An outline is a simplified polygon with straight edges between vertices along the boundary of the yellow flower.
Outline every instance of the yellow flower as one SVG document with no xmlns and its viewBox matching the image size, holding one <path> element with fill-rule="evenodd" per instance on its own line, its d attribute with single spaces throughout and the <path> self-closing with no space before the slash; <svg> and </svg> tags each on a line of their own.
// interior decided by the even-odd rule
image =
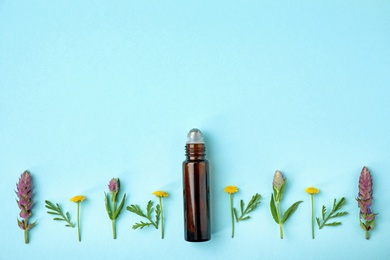
<svg viewBox="0 0 390 260">
<path fill-rule="evenodd" d="M 226 192 L 230 194 L 232 194 L 238 192 L 238 188 L 235 186 L 226 186 L 224 190 Z"/>
<path fill-rule="evenodd" d="M 160 198 L 164 197 L 168 197 L 168 193 L 167 193 L 163 191 L 156 191 L 151 194 L 153 194 Z"/>
<path fill-rule="evenodd" d="M 319 193 L 320 190 L 314 187 L 309 187 L 304 190 L 311 195 Z"/>
<path fill-rule="evenodd" d="M 85 200 L 85 196 L 81 195 L 77 195 L 79 196 L 75 196 L 70 199 L 71 203 L 72 202 L 78 203 Z"/>
</svg>

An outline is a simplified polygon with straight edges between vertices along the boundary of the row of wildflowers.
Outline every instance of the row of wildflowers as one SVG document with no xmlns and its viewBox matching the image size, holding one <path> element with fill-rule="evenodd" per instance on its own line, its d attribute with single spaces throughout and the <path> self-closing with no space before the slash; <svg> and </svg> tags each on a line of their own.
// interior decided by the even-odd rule
<svg viewBox="0 0 390 260">
<path fill-rule="evenodd" d="M 365 238 L 369 240 L 369 231 L 374 228 L 376 214 L 371 210 L 373 190 L 372 185 L 372 178 L 368 168 L 364 166 L 361 172 L 358 186 L 359 190 L 357 200 L 360 211 L 360 226 L 365 232 Z M 272 186 L 273 192 L 271 195 L 270 204 L 270 208 L 271 214 L 274 220 L 279 226 L 279 230 L 280 238 L 283 239 L 283 225 L 298 208 L 299 204 L 304 201 L 298 201 L 294 203 L 283 213 L 282 213 L 280 204 L 284 194 L 287 180 L 280 171 L 276 171 L 274 175 Z M 335 221 L 332 219 L 344 216 L 349 213 L 345 211 L 341 211 L 341 209 L 346 203 L 346 199 L 343 197 L 339 200 L 334 199 L 332 208 L 328 214 L 325 204 L 321 207 L 321 217 L 315 217 L 314 199 L 314 195 L 319 193 L 320 190 L 314 187 L 308 187 L 305 191 L 310 195 L 311 207 L 311 233 L 313 240 L 315 237 L 315 223 L 317 223 L 318 228 L 321 229 L 327 226 L 338 226 L 342 224 L 340 221 Z M 244 210 L 245 204 L 242 199 L 240 202 L 241 216 L 239 217 L 236 209 L 234 208 L 233 195 L 238 192 L 238 187 L 230 185 L 225 187 L 224 191 L 229 194 L 230 200 L 230 212 L 232 224 L 232 238 L 234 237 L 235 229 L 235 220 L 237 224 L 241 220 L 246 220 L 251 217 L 247 214 L 255 209 L 260 203 L 261 197 L 257 192 L 252 198 Z"/>
<path fill-rule="evenodd" d="M 368 168 L 364 166 L 360 175 L 358 187 L 359 191 L 356 199 L 360 210 L 359 214 L 360 224 L 361 228 L 365 231 L 365 238 L 369 240 L 369 231 L 373 230 L 375 225 L 375 218 L 376 214 L 372 211 L 371 207 L 373 199 L 373 186 L 372 177 Z M 17 220 L 19 226 L 24 232 L 24 240 L 26 244 L 29 243 L 28 231 L 35 226 L 37 222 L 29 222 L 32 215 L 33 199 L 33 188 L 31 175 L 28 171 L 24 171 L 18 181 L 16 193 L 18 198 L 16 201 L 20 210 L 19 215 L 22 220 Z M 142 229 L 145 227 L 154 227 L 161 230 L 161 238 L 164 239 L 164 221 L 163 198 L 168 197 L 168 193 L 164 191 L 156 191 L 152 193 L 160 200 L 155 207 L 152 200 L 149 200 L 146 206 L 146 212 L 139 206 L 135 204 L 126 207 L 127 210 L 147 220 L 138 222 L 133 225 L 132 229 Z M 294 202 L 283 214 L 281 210 L 281 201 L 283 197 L 286 186 L 287 180 L 280 171 L 276 171 L 274 175 L 272 186 L 273 193 L 271 194 L 270 205 L 270 209 L 272 217 L 279 226 L 280 239 L 283 239 L 283 225 L 296 210 L 302 201 Z M 333 221 L 334 218 L 345 216 L 349 213 L 340 209 L 346 204 L 346 199 L 343 197 L 339 200 L 334 199 L 332 209 L 328 213 L 325 205 L 322 206 L 320 217 L 315 217 L 314 197 L 320 190 L 314 187 L 308 187 L 305 191 L 310 195 L 311 207 L 311 233 L 313 240 L 315 237 L 315 222 L 320 230 L 326 226 L 336 226 L 341 225 L 341 221 Z M 246 207 L 244 201 L 240 200 L 239 212 L 234 206 L 233 194 L 238 193 L 238 187 L 230 185 L 225 187 L 224 191 L 229 194 L 230 202 L 230 211 L 232 227 L 231 237 L 233 238 L 235 233 L 235 223 L 250 219 L 250 213 L 255 210 L 260 203 L 261 195 L 257 193 L 252 196 Z M 105 191 L 104 195 L 106 210 L 112 225 L 113 238 L 116 239 L 116 220 L 120 214 L 124 206 L 126 199 L 125 193 L 119 203 L 120 182 L 120 178 L 112 178 L 108 184 L 109 196 Z M 69 212 L 64 212 L 61 206 L 57 203 L 53 203 L 45 199 L 47 213 L 54 216 L 53 220 L 65 222 L 65 226 L 72 228 L 77 227 L 78 241 L 81 241 L 80 204 L 87 198 L 82 195 L 76 195 L 69 200 L 77 204 L 77 225 L 72 222 Z"/>
<path fill-rule="evenodd" d="M 24 232 L 25 243 L 28 244 L 29 240 L 28 231 L 36 225 L 36 221 L 32 223 L 29 223 L 29 219 L 32 215 L 33 199 L 33 191 L 32 178 L 30 172 L 26 170 L 21 176 L 17 185 L 16 193 L 18 198 L 17 203 L 20 210 L 19 216 L 23 219 L 18 221 L 18 225 Z M 133 229 L 142 228 L 146 226 L 154 226 L 156 229 L 161 228 L 161 238 L 164 239 L 164 218 L 162 198 L 168 197 L 168 193 L 164 191 L 156 191 L 152 193 L 159 199 L 159 203 L 156 207 L 155 214 L 156 221 L 151 220 L 151 215 L 154 210 L 152 201 L 150 200 L 147 205 L 147 212 L 145 215 L 139 206 L 134 204 L 130 205 L 126 209 L 133 213 L 149 219 L 151 222 L 146 223 L 142 221 L 133 225 Z M 78 195 L 70 198 L 70 201 L 77 204 L 77 224 L 72 222 L 70 212 L 64 212 L 61 206 L 57 203 L 53 203 L 49 200 L 45 200 L 45 206 L 48 210 L 47 213 L 54 216 L 53 220 L 65 222 L 65 227 L 75 228 L 77 225 L 77 233 L 78 241 L 81 241 L 81 225 L 80 220 L 81 204 L 87 197 L 83 195 Z M 120 178 L 112 178 L 108 185 L 110 196 L 105 192 L 105 204 L 107 213 L 112 225 L 113 238 L 116 239 L 116 220 L 123 209 L 126 198 L 126 194 L 123 195 L 121 202 L 117 206 L 119 192 L 120 192 Z"/>
</svg>

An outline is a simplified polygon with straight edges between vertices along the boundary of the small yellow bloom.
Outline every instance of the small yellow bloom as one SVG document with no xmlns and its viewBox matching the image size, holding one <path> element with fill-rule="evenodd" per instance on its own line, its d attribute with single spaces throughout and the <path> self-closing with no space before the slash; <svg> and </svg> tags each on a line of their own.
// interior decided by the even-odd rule
<svg viewBox="0 0 390 260">
<path fill-rule="evenodd" d="M 304 190 L 311 195 L 319 193 L 319 189 L 318 189 L 314 187 L 309 187 Z"/>
<path fill-rule="evenodd" d="M 164 197 L 168 197 L 168 193 L 167 193 L 163 191 L 156 191 L 151 194 L 157 195 L 156 196 L 161 198 Z"/>
<path fill-rule="evenodd" d="M 77 195 L 79 196 L 75 196 L 70 199 L 71 203 L 72 202 L 78 203 L 81 202 L 85 200 L 85 196 L 81 195 Z"/>
<path fill-rule="evenodd" d="M 232 194 L 238 192 L 238 188 L 235 186 L 226 186 L 224 190 L 226 192 L 230 194 Z"/>
</svg>

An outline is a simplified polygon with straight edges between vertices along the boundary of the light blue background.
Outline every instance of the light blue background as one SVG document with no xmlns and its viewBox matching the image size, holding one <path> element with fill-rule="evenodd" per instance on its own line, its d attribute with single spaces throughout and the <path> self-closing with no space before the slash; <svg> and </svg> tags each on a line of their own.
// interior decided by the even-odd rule
<svg viewBox="0 0 390 260">
<path fill-rule="evenodd" d="M 0 195 L 2 206 L 0 221 L 1 259 L 90 259 L 286 259 L 389 259 L 388 237 L 389 223 L 390 115 L 390 1 L 380 1 L 210 1 L 30 1 L 0 0 Z M 211 170 L 212 241 L 196 244 L 184 242 L 181 171 L 186 134 L 194 126 L 204 131 Z M 130 228 L 140 218 L 125 210 L 117 221 L 118 239 L 112 240 L 111 225 L 104 208 L 103 194 L 111 177 L 121 177 L 122 191 L 128 194 L 126 205 L 134 203 L 145 207 L 154 190 L 166 190 L 171 196 L 165 200 L 166 239 L 160 240 L 160 231 L 152 228 L 134 231 Z M 316 231 L 316 240 L 311 240 L 309 196 L 303 190 L 312 184 L 322 190 L 316 197 L 316 215 L 320 214 L 321 204 L 330 207 L 334 198 L 346 197 L 349 215 L 340 219 L 344 225 Z M 28 168 L 34 177 L 35 199 L 32 219 L 39 222 L 30 232 L 31 243 L 24 246 L 23 231 L 16 226 L 18 211 L 14 189 L 20 174 Z M 365 164 L 373 174 L 375 199 L 373 209 L 377 214 L 377 226 L 368 242 L 359 226 L 356 198 L 359 173 Z M 281 240 L 269 210 L 272 176 L 278 168 L 289 178 L 282 210 L 298 200 L 305 200 L 285 226 L 285 239 Z M 235 197 L 236 206 L 241 198 L 247 202 L 256 191 L 263 196 L 259 208 L 251 214 L 251 220 L 237 224 L 235 239 L 230 239 L 229 197 L 222 189 L 227 185 L 237 185 L 240 190 Z M 68 198 L 81 193 L 88 198 L 82 205 L 82 243 L 77 242 L 77 233 L 52 220 L 44 208 L 44 199 L 60 203 L 75 219 L 76 207 Z"/>
</svg>

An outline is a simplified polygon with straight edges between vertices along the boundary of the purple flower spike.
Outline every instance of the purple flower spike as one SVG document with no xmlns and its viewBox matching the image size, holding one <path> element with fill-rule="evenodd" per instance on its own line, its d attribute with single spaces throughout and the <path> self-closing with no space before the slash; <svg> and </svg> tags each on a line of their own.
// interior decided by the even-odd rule
<svg viewBox="0 0 390 260">
<path fill-rule="evenodd" d="M 112 178 L 108 185 L 108 186 L 110 193 L 118 193 L 119 191 L 120 182 L 119 181 L 119 177 L 118 179 Z"/>
<path fill-rule="evenodd" d="M 371 206 L 373 198 L 372 193 L 373 195 L 373 188 L 372 177 L 367 167 L 365 165 L 361 172 L 359 180 L 359 191 L 357 200 L 358 202 L 358 206 L 360 209 L 360 225 L 366 234 L 366 239 L 369 239 L 369 231 L 374 228 L 375 220 L 375 214 L 371 211 Z"/>
<path fill-rule="evenodd" d="M 19 199 L 17 203 L 21 211 L 20 213 L 20 217 L 24 219 L 26 219 L 31 215 L 32 199 L 31 201 L 32 195 L 32 184 L 30 172 L 26 171 L 24 172 L 23 172 L 17 184 L 17 191 L 16 193 Z"/>
<path fill-rule="evenodd" d="M 36 222 L 28 224 L 28 219 L 32 214 L 31 210 L 33 203 L 32 197 L 33 193 L 32 188 L 32 182 L 30 173 L 26 170 L 27 171 L 23 172 L 17 184 L 17 189 L 16 193 L 18 198 L 17 203 L 20 210 L 21 210 L 19 214 L 23 221 L 18 220 L 18 226 L 25 231 L 25 243 L 28 244 L 28 230 L 32 228 L 36 223 Z"/>
</svg>

